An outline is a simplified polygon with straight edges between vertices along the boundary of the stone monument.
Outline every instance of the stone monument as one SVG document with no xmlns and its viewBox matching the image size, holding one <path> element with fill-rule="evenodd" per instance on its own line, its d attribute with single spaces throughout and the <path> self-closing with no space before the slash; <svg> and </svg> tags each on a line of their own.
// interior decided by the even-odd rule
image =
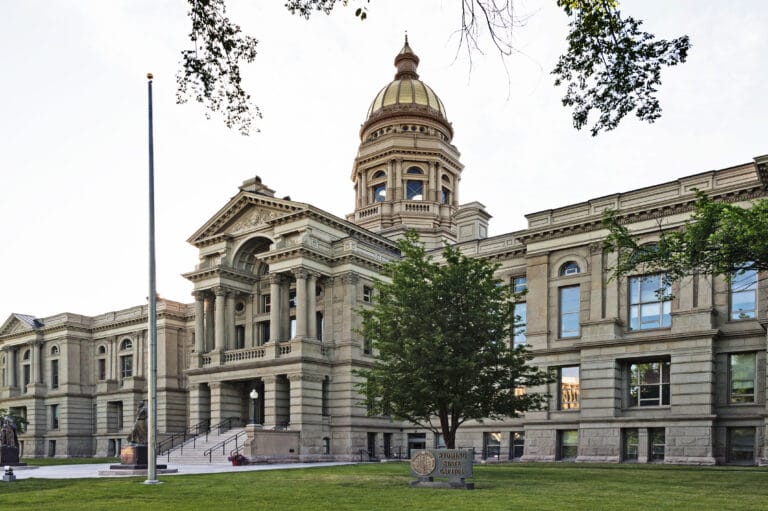
<svg viewBox="0 0 768 511">
<path fill-rule="evenodd" d="M 147 439 L 147 416 L 146 401 L 141 401 L 137 410 L 133 427 L 127 438 L 129 445 L 121 448 L 120 455 L 120 464 L 110 465 L 109 471 L 100 471 L 99 475 L 141 475 L 147 472 L 148 468 Z M 176 473 L 177 469 L 167 469 L 167 465 L 156 464 L 156 469 L 163 473 Z"/>
<path fill-rule="evenodd" d="M 459 489 L 474 489 L 474 483 L 467 483 L 465 479 L 473 477 L 473 463 L 474 453 L 473 449 L 430 449 L 414 451 L 411 458 L 411 475 L 418 478 L 408 484 L 412 487 L 444 488 Z M 435 481 L 435 477 L 443 479 L 447 478 L 447 481 Z"/>
<path fill-rule="evenodd" d="M 19 462 L 19 445 L 16 426 L 13 417 L 9 416 L 5 416 L 2 420 L 0 430 L 0 466 L 22 466 L 27 464 Z"/>
</svg>

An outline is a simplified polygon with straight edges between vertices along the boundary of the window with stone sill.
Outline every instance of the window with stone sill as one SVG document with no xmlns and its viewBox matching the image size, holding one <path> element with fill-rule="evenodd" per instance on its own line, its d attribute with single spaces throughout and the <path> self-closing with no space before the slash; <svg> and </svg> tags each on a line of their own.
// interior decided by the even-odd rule
<svg viewBox="0 0 768 511">
<path fill-rule="evenodd" d="M 666 328 L 671 327 L 671 304 L 669 297 L 671 293 L 670 286 L 663 274 L 654 274 L 629 277 L 629 330 L 638 330 Z"/>
<path fill-rule="evenodd" d="M 406 200 L 423 200 L 423 181 L 409 180 L 406 183 Z"/>
<path fill-rule="evenodd" d="M 106 360 L 103 358 L 99 358 L 101 359 L 97 359 L 97 377 L 99 381 L 105 381 L 106 379 Z"/>
<path fill-rule="evenodd" d="M 509 458 L 512 460 L 516 460 L 520 459 L 524 455 L 525 435 L 525 431 L 513 431 L 510 435 L 511 442 L 510 445 L 510 453 Z"/>
<path fill-rule="evenodd" d="M 622 461 L 627 462 L 637 462 L 639 457 L 639 428 L 622 428 Z"/>
<path fill-rule="evenodd" d="M 51 429 L 59 429 L 59 415 L 58 404 L 50 405 L 50 421 Z"/>
<path fill-rule="evenodd" d="M 569 338 L 578 337 L 580 334 L 579 318 L 580 314 L 580 285 L 563 287 L 558 289 L 559 295 L 559 338 Z"/>
<path fill-rule="evenodd" d="M 744 320 L 756 318 L 757 304 L 758 274 L 756 270 L 741 269 L 731 273 L 730 284 L 730 309 L 729 316 L 731 320 Z"/>
<path fill-rule="evenodd" d="M 558 410 L 578 410 L 580 406 L 580 370 L 579 366 L 569 366 L 565 367 L 561 367 L 557 369 L 558 396 Z"/>
<path fill-rule="evenodd" d="M 574 461 L 578 455 L 578 430 L 558 430 L 557 455 L 557 459 L 563 461 Z"/>
<path fill-rule="evenodd" d="M 659 359 L 628 363 L 628 407 L 650 407 L 665 406 L 670 404 L 670 372 L 671 364 L 668 359 Z"/>
<path fill-rule="evenodd" d="M 125 355 L 120 357 L 120 372 L 121 380 L 133 376 L 133 355 Z"/>
<path fill-rule="evenodd" d="M 580 273 L 580 267 L 576 262 L 572 261 L 568 261 L 561 266 L 559 272 L 559 276 L 568 276 L 578 274 Z"/>
<path fill-rule="evenodd" d="M 364 339 L 363 342 L 363 353 L 367 355 L 372 355 L 373 353 L 373 344 L 371 340 L 369 339 Z"/>
<path fill-rule="evenodd" d="M 120 350 L 123 351 L 131 350 L 132 348 L 132 341 L 129 339 L 123 339 L 120 345 Z"/>
<path fill-rule="evenodd" d="M 527 313 L 527 306 L 526 302 L 518 302 L 514 304 L 513 313 L 515 317 L 515 322 L 513 332 L 513 347 L 526 345 L 526 335 Z"/>
<path fill-rule="evenodd" d="M 755 464 L 755 437 L 756 431 L 754 427 L 735 427 L 727 429 L 727 438 L 726 442 L 727 446 L 726 462 L 730 464 L 747 465 L 751 465 Z"/>
<path fill-rule="evenodd" d="M 386 200 L 386 196 L 387 192 L 385 183 L 380 183 L 382 184 L 377 184 L 372 187 L 373 201 L 376 202 L 383 202 Z"/>
<path fill-rule="evenodd" d="M 269 294 L 265 294 L 260 296 L 260 312 L 263 313 L 269 313 L 271 310 L 271 297 Z"/>
<path fill-rule="evenodd" d="M 746 353 L 733 353 L 728 355 L 729 404 L 755 403 L 756 375 L 756 353 L 752 352 Z"/>
<path fill-rule="evenodd" d="M 59 386 L 59 359 L 52 359 L 50 362 L 51 382 L 50 380 L 51 389 L 57 389 Z"/>
<path fill-rule="evenodd" d="M 369 286 L 363 286 L 363 302 L 366 303 L 373 303 L 373 288 Z"/>
<path fill-rule="evenodd" d="M 665 428 L 661 427 L 662 428 L 648 428 L 648 447 L 649 451 L 648 460 L 651 462 L 663 462 L 665 455 L 665 449 L 666 445 L 665 436 Z"/>
</svg>

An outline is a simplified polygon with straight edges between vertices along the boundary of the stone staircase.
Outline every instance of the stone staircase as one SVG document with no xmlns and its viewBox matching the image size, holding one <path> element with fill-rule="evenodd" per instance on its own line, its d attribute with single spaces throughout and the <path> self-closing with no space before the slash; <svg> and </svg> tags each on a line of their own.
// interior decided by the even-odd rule
<svg viewBox="0 0 768 511">
<path fill-rule="evenodd" d="M 236 445 L 234 441 L 228 442 L 224 450 L 220 447 L 212 452 L 210 458 L 210 464 L 230 464 L 227 458 L 236 447 L 241 447 L 246 438 L 244 434 L 244 428 L 240 427 L 227 430 L 218 435 L 209 433 L 206 441 L 204 434 L 199 436 L 193 444 L 192 440 L 187 441 L 182 448 L 176 448 L 170 452 L 170 459 L 168 454 L 164 454 L 157 457 L 157 464 L 180 465 L 192 465 L 209 464 L 209 456 L 204 454 L 207 450 L 228 439 L 240 434 Z"/>
</svg>

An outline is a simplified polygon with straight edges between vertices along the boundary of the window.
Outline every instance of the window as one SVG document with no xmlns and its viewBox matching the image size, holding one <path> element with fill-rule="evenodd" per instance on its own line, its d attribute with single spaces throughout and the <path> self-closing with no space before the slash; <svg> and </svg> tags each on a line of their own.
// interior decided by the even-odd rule
<svg viewBox="0 0 768 511">
<path fill-rule="evenodd" d="M 259 322 L 260 339 L 260 344 L 264 344 L 269 342 L 270 338 L 270 321 Z"/>
<path fill-rule="evenodd" d="M 371 340 L 369 339 L 364 339 L 363 342 L 363 350 L 364 354 L 368 355 L 372 355 L 373 353 L 373 345 Z"/>
<path fill-rule="evenodd" d="M 330 386 L 329 377 L 326 375 L 322 381 L 321 398 L 321 404 L 322 416 L 326 417 L 330 416 L 329 397 L 329 390 Z"/>
<path fill-rule="evenodd" d="M 265 295 L 261 295 L 260 300 L 260 309 L 261 313 L 269 313 L 271 309 L 271 295 L 267 294 Z"/>
<path fill-rule="evenodd" d="M 373 189 L 373 194 L 374 202 L 384 202 L 386 199 L 386 184 L 382 183 L 374 186 Z"/>
<path fill-rule="evenodd" d="M 297 305 L 297 297 L 296 290 L 292 288 L 289 292 L 289 307 L 294 309 Z"/>
<path fill-rule="evenodd" d="M 327 455 L 330 454 L 330 438 L 328 437 L 323 437 L 322 441 L 323 443 L 323 454 Z"/>
<path fill-rule="evenodd" d="M 97 351 L 98 353 L 98 354 L 102 355 L 106 354 L 106 347 L 102 345 L 100 346 L 99 346 Z"/>
<path fill-rule="evenodd" d="M 661 406 L 670 404 L 670 360 L 655 360 L 645 362 L 631 363 L 629 367 L 629 406 L 634 407 Z"/>
<path fill-rule="evenodd" d="M 316 312 L 316 331 L 317 339 L 321 341 L 323 340 L 324 328 L 324 317 L 322 312 Z"/>
<path fill-rule="evenodd" d="M 132 348 L 132 341 L 129 339 L 123 339 L 120 345 L 120 350 L 131 350 Z"/>
<path fill-rule="evenodd" d="M 634 461 L 638 461 L 639 447 L 639 428 L 624 428 L 622 431 L 622 461 L 629 462 Z"/>
<path fill-rule="evenodd" d="M 242 325 L 237 325 L 235 328 L 235 349 L 241 349 L 245 347 L 245 327 Z"/>
<path fill-rule="evenodd" d="M 23 367 L 23 380 L 22 392 L 25 393 L 27 392 L 27 386 L 30 384 L 31 380 L 31 368 L 30 364 L 24 364 Z"/>
<path fill-rule="evenodd" d="M 133 376 L 133 355 L 125 355 L 120 357 L 120 371 L 121 379 L 127 378 Z"/>
<path fill-rule="evenodd" d="M 59 425 L 58 404 L 50 405 L 50 419 L 51 429 L 59 429 Z"/>
<path fill-rule="evenodd" d="M 445 204 L 449 203 L 450 199 L 450 193 L 451 193 L 449 189 L 445 187 L 441 187 L 441 192 L 440 203 Z"/>
<path fill-rule="evenodd" d="M 751 427 L 741 427 L 737 428 L 727 428 L 727 449 L 726 462 L 736 464 L 754 464 L 755 460 L 755 428 Z"/>
<path fill-rule="evenodd" d="M 513 347 L 515 347 L 526 344 L 526 332 L 527 310 L 527 306 L 526 302 L 519 302 L 514 304 L 514 308 L 515 322 L 513 332 Z"/>
<path fill-rule="evenodd" d="M 559 288 L 560 323 L 559 326 L 559 338 L 565 338 L 578 337 L 580 334 L 579 324 L 580 300 L 580 288 L 578 285 Z"/>
<path fill-rule="evenodd" d="M 423 181 L 408 180 L 406 183 L 406 198 L 409 200 L 423 200 Z"/>
<path fill-rule="evenodd" d="M 563 264 L 560 269 L 559 274 L 561 276 L 565 276 L 574 275 L 580 273 L 580 268 L 576 262 L 570 261 Z"/>
<path fill-rule="evenodd" d="M 756 353 L 734 353 L 728 355 L 729 385 L 729 402 L 733 404 L 736 403 L 751 403 L 755 402 L 756 375 Z"/>
<path fill-rule="evenodd" d="M 557 459 L 567 461 L 573 461 L 576 459 L 578 452 L 578 430 L 560 430 L 558 433 L 558 448 Z"/>
<path fill-rule="evenodd" d="M 59 347 L 54 345 L 53 347 L 52 345 L 50 352 L 51 356 L 58 356 L 60 353 Z"/>
<path fill-rule="evenodd" d="M 753 319 L 756 317 L 757 301 L 757 270 L 739 270 L 731 274 L 730 289 L 730 320 L 736 320 Z"/>
<path fill-rule="evenodd" d="M 502 436 L 501 432 L 483 432 L 483 459 L 489 459 L 498 460 L 500 454 L 501 436 Z"/>
<path fill-rule="evenodd" d="M 106 380 L 106 360 L 102 358 L 97 360 L 97 375 L 99 381 L 103 381 Z"/>
<path fill-rule="evenodd" d="M 446 449 L 446 445 L 444 435 L 442 434 L 435 434 L 434 439 L 434 448 L 437 449 Z"/>
<path fill-rule="evenodd" d="M 572 410 L 579 409 L 580 381 L 580 370 L 579 366 L 571 366 L 569 367 L 562 367 L 558 369 L 558 384 L 559 388 L 558 397 L 558 410 Z"/>
<path fill-rule="evenodd" d="M 663 462 L 665 455 L 665 428 L 649 428 L 648 430 L 649 454 L 648 459 L 652 462 Z"/>
<path fill-rule="evenodd" d="M 412 174 L 423 175 L 423 171 L 420 168 L 416 167 L 411 167 L 405 172 L 408 174 Z"/>
<path fill-rule="evenodd" d="M 50 361 L 51 381 L 51 389 L 55 389 L 59 387 L 59 359 L 54 359 Z"/>
<path fill-rule="evenodd" d="M 629 281 L 630 330 L 639 330 L 669 327 L 671 323 L 671 303 L 668 298 L 670 294 L 670 287 L 662 274 L 631 277 Z"/>
<path fill-rule="evenodd" d="M 386 177 L 386 173 L 384 171 L 378 170 L 380 171 L 375 172 L 373 176 L 372 175 L 372 179 L 377 179 L 384 178 Z"/>
<path fill-rule="evenodd" d="M 297 322 L 295 317 L 291 317 L 290 319 L 289 326 L 289 337 L 290 339 L 294 339 L 296 335 L 296 326 Z"/>
<path fill-rule="evenodd" d="M 515 460 L 522 458 L 524 453 L 525 435 L 524 431 L 513 431 L 510 436 L 511 436 L 510 455 L 510 459 Z"/>
<path fill-rule="evenodd" d="M 521 294 L 527 290 L 527 277 L 524 276 L 520 277 L 512 277 L 511 284 L 513 293 L 517 294 Z"/>
<path fill-rule="evenodd" d="M 368 303 L 372 303 L 373 301 L 373 288 L 369 286 L 364 286 L 363 289 L 363 302 Z"/>
</svg>

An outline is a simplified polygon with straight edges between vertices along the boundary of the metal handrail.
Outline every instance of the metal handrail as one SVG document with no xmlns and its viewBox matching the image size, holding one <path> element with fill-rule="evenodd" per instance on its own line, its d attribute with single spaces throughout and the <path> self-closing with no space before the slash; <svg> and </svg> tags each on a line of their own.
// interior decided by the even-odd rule
<svg viewBox="0 0 768 511">
<path fill-rule="evenodd" d="M 220 447 L 222 451 L 222 455 L 226 455 L 226 445 L 234 440 L 235 446 L 235 451 L 239 451 L 238 442 L 239 438 L 248 434 L 244 431 L 241 431 L 236 434 L 211 447 L 203 453 L 203 456 L 208 456 L 210 464 L 212 461 L 212 453 Z"/>
<path fill-rule="evenodd" d="M 159 456 L 167 453 L 182 445 L 192 438 L 200 435 L 210 429 L 210 420 L 206 419 L 194 425 L 182 432 L 173 433 L 170 437 L 165 439 L 157 444 L 157 452 Z"/>
<path fill-rule="evenodd" d="M 227 431 L 232 428 L 233 422 L 240 421 L 240 417 L 228 417 L 219 423 L 214 425 L 210 425 L 210 420 L 204 420 L 192 427 L 189 431 L 195 429 L 195 434 L 190 433 L 177 445 L 172 445 L 166 452 L 161 451 L 158 443 L 158 454 L 166 455 L 169 462 L 171 453 L 177 450 L 183 455 L 184 446 L 191 443 L 193 449 L 196 448 L 196 443 L 199 438 L 204 436 L 204 441 L 208 442 L 208 435 L 215 430 L 218 436 L 223 432 Z M 184 435 L 184 433 L 175 435 Z"/>
</svg>

